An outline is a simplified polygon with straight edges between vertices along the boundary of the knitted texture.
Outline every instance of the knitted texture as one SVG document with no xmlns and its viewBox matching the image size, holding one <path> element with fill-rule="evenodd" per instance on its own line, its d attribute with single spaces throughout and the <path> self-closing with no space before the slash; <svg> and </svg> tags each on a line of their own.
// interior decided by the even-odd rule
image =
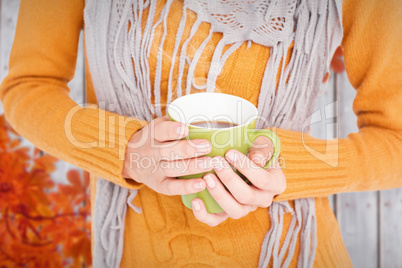
<svg viewBox="0 0 402 268">
<path fill-rule="evenodd" d="M 179 58 L 179 70 L 176 91 L 179 98 L 183 90 L 190 95 L 192 82 L 195 77 L 195 67 L 213 32 L 222 32 L 223 36 L 214 50 L 205 86 L 195 86 L 196 90 L 216 91 L 216 80 L 229 57 L 245 42 L 254 42 L 271 48 L 271 54 L 267 63 L 261 85 L 258 104 L 260 115 L 257 128 L 272 126 L 296 130 L 306 123 L 316 100 L 323 76 L 328 69 L 328 64 L 335 48 L 340 45 L 342 35 L 336 3 L 332 1 L 290 1 L 286 2 L 272 1 L 222 1 L 187 1 L 183 5 L 183 15 L 190 9 L 197 13 L 197 19 L 192 26 L 186 26 L 186 15 L 182 17 L 176 36 L 174 54 L 178 49 L 185 26 L 191 27 L 189 37 L 184 41 Z M 85 10 L 86 39 L 88 60 L 98 101 L 104 103 L 108 107 L 117 107 L 118 112 L 150 121 L 155 116 L 162 116 L 162 106 L 169 104 L 172 99 L 172 85 L 168 91 L 168 103 L 161 102 L 161 70 L 163 57 L 166 56 L 163 47 L 167 32 L 167 17 L 174 0 L 168 0 L 159 17 L 156 17 L 156 1 L 100 1 L 88 1 Z M 266 267 L 273 257 L 273 267 L 280 267 L 287 251 L 286 267 L 292 259 L 299 230 L 301 242 L 298 267 L 312 267 L 316 245 L 316 229 L 314 199 L 295 200 L 297 209 L 293 210 L 287 202 L 281 203 L 276 202 L 269 208 L 272 225 L 266 236 L 261 250 L 260 267 Z M 94 216 L 95 228 L 94 264 L 98 267 L 116 267 L 122 254 L 124 223 L 126 200 L 120 196 L 127 197 L 129 191 L 100 178 L 97 183 L 97 193 Z M 163 31 L 157 55 L 157 64 L 154 82 L 150 80 L 148 60 L 155 29 L 159 24 L 163 24 Z M 208 22 L 211 26 L 210 33 L 192 58 L 185 51 L 200 26 L 201 22 Z M 283 213 L 292 213 L 293 217 L 292 224 L 288 230 L 283 230 Z M 282 231 L 289 233 L 281 249 L 279 245 Z M 145 27 L 141 22 L 145 10 L 148 11 Z M 155 98 L 153 107 L 151 100 L 152 82 Z M 293 52 L 287 52 L 292 41 L 294 43 Z M 181 82 L 185 76 L 187 82 L 184 88 Z M 291 59 L 287 64 L 288 53 L 291 53 Z M 189 67 L 186 74 L 184 68 L 187 63 Z M 119 222 L 118 227 L 113 226 L 113 222 Z M 223 50 L 226 45 L 230 46 L 224 53 Z M 170 72 L 173 72 L 174 65 L 172 62 Z M 131 195 L 136 194 L 136 190 L 131 190 Z M 275 79 L 280 72 L 279 80 Z"/>
<path fill-rule="evenodd" d="M 295 14 L 296 0 L 292 0 L 280 1 L 276 0 L 270 1 L 261 0 L 245 1 L 230 1 L 220 0 L 216 1 L 208 0 L 200 0 L 196 1 L 185 1 L 187 8 L 197 13 L 198 18 L 202 21 L 211 23 L 214 31 L 223 33 L 227 43 L 232 43 L 249 41 L 266 46 L 274 46 L 289 39 L 293 31 L 294 22 L 293 18 Z"/>
</svg>

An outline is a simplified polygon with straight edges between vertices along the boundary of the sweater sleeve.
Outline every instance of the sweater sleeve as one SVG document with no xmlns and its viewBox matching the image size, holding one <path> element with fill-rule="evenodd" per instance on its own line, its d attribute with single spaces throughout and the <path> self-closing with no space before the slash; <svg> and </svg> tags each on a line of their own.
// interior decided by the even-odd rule
<svg viewBox="0 0 402 268">
<path fill-rule="evenodd" d="M 343 17 L 344 37 L 342 43 L 347 74 L 351 83 L 357 92 L 353 105 L 353 109 L 358 118 L 357 123 L 360 132 L 349 134 L 345 139 L 323 140 L 316 139 L 298 132 L 275 129 L 282 142 L 282 150 L 283 170 L 287 180 L 287 189 L 283 194 L 276 196 L 275 201 L 309 197 L 323 197 L 331 194 L 343 192 L 381 190 L 402 187 L 402 46 L 402 7 L 398 0 L 388 1 L 375 0 L 371 1 L 343 0 Z"/>
<path fill-rule="evenodd" d="M 79 35 L 83 25 L 83 18 L 84 0 L 60 0 L 56 1 L 42 0 L 21 0 L 15 37 L 10 57 L 8 75 L 3 81 L 0 88 L 0 99 L 4 107 L 5 115 L 8 121 L 16 131 L 40 149 L 56 157 L 88 171 L 93 175 L 109 180 L 124 187 L 134 189 L 142 186 L 133 180 L 123 178 L 122 174 L 125 152 L 130 137 L 148 122 L 120 115 L 103 110 L 94 105 L 83 108 L 73 101 L 69 96 L 69 89 L 67 84 L 73 77 L 76 63 Z"/>
</svg>

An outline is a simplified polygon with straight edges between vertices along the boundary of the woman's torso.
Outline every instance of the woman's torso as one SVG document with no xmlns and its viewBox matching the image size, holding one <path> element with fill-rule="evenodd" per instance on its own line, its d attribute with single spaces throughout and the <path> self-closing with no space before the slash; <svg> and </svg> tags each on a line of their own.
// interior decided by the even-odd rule
<svg viewBox="0 0 402 268">
<path fill-rule="evenodd" d="M 257 267 L 262 242 L 271 225 L 267 209 L 258 209 L 240 220 L 229 219 L 217 227 L 212 228 L 196 220 L 191 211 L 182 205 L 180 197 L 163 196 L 146 187 L 142 187 L 133 203 L 142 208 L 142 213 L 138 214 L 131 209 L 127 211 L 124 247 L 121 267 L 141 267 L 164 266 L 169 267 L 196 266 Z M 183 1 L 173 1 L 167 14 L 165 27 L 162 21 L 155 29 L 149 52 L 149 58 L 131 62 L 135 69 L 144 60 L 149 61 L 148 83 L 138 84 L 150 88 L 150 102 L 165 104 L 179 95 L 185 95 L 187 90 L 193 93 L 207 90 L 196 88 L 208 82 L 210 68 L 215 49 L 224 34 L 217 32 L 210 33 L 211 25 L 205 21 L 201 23 L 187 44 L 186 40 L 191 33 L 191 27 L 197 20 L 197 13 L 190 10 L 186 11 L 186 24 L 176 56 L 173 57 L 176 46 L 176 38 L 179 31 L 183 13 Z M 248 100 L 257 106 L 267 63 L 271 53 L 270 47 L 254 43 L 245 42 L 228 57 L 215 82 L 215 91 L 239 96 Z M 318 267 L 343 267 L 350 266 L 350 261 L 342 241 L 338 225 L 326 198 L 316 199 L 316 209 L 318 230 L 317 235 L 318 243 L 315 261 Z M 195 67 L 193 81 L 187 82 L 188 76 L 179 73 L 187 74 L 191 64 L 181 64 L 180 54 L 183 44 L 187 46 L 186 57 L 193 59 L 199 48 L 209 35 L 210 38 Z M 291 212 L 284 215 L 283 231 L 281 237 L 282 243 L 292 218 Z M 158 0 L 156 7 L 154 23 L 158 21 L 166 3 Z M 144 9 L 141 28 L 145 31 L 148 27 L 146 22 L 149 9 Z M 288 65 L 293 49 L 293 41 L 287 46 L 288 53 L 285 61 Z M 295 267 L 297 263 L 299 239 L 296 244 L 296 253 L 292 259 L 291 266 Z M 177 94 L 177 84 L 180 80 L 182 92 Z M 277 83 L 281 75 L 278 70 L 274 76 Z M 161 106 L 160 113 L 165 114 L 165 105 Z M 227 45 L 223 49 L 223 53 L 232 46 Z M 127 30 L 136 25 L 130 22 Z M 93 86 L 89 85 L 88 90 L 93 92 Z M 154 87 L 159 87 L 160 97 L 158 92 Z M 130 71 L 124 69 L 120 74 Z M 294 208 L 294 201 L 289 202 Z"/>
</svg>

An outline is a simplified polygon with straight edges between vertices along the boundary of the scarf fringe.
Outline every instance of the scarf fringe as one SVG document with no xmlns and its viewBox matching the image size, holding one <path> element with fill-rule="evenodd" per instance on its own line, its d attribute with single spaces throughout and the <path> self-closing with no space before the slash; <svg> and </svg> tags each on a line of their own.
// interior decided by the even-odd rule
<svg viewBox="0 0 402 268">
<path fill-rule="evenodd" d="M 339 2 L 307 0 L 295 0 L 263 2 L 262 7 L 266 8 L 264 20 L 268 23 L 276 19 L 285 9 L 294 13 L 285 15 L 283 31 L 274 36 L 271 26 L 259 27 L 256 35 L 244 36 L 212 19 L 211 14 L 204 13 L 210 0 L 185 0 L 183 8 L 183 13 L 176 35 L 169 73 L 167 104 L 171 103 L 175 89 L 177 97 L 181 96 L 184 88 L 186 94 L 190 94 L 192 88 L 209 92 L 220 91 L 216 86 L 216 81 L 227 59 L 246 41 L 248 49 L 252 41 L 270 47 L 270 56 L 265 67 L 257 107 L 260 115 L 256 128 L 272 126 L 299 131 L 304 121 L 308 119 L 314 106 L 319 89 L 320 81 L 328 67 L 329 59 L 341 41 L 342 31 L 339 25 Z M 86 49 L 91 73 L 98 102 L 117 105 L 115 112 L 151 121 L 155 116 L 162 117 L 161 92 L 161 80 L 163 60 L 165 55 L 163 49 L 167 34 L 167 19 L 173 0 L 168 0 L 155 24 L 156 8 L 156 1 L 88 0 L 84 11 L 86 35 Z M 268 210 L 271 224 L 262 244 L 259 262 L 259 267 L 288 267 L 295 253 L 297 240 L 300 233 L 300 250 L 298 254 L 298 267 L 312 267 L 317 244 L 315 206 L 314 199 L 294 200 L 294 210 L 288 202 L 273 203 Z M 131 204 L 138 191 L 130 191 L 98 177 L 94 214 L 94 237 L 95 241 L 93 259 L 94 267 L 118 267 L 122 258 L 126 210 L 128 206 L 139 214 L 142 209 Z M 196 84 L 195 70 L 201 56 L 214 32 L 223 32 L 223 38 L 218 42 L 212 57 L 206 83 L 202 85 Z M 154 84 L 155 106 L 151 101 L 152 91 L 149 62 L 152 42 L 156 29 L 161 23 L 163 31 L 157 53 L 157 63 Z M 187 48 L 200 26 L 204 21 L 212 23 L 209 33 L 191 59 L 187 56 Z M 189 35 L 181 47 L 188 9 L 197 12 L 197 19 L 191 27 Z M 288 213 L 292 214 L 292 218 L 282 246 L 280 246 L 284 217 Z M 144 9 L 148 9 L 148 17 L 143 31 L 142 20 Z M 177 58 L 179 71 L 177 78 L 173 76 Z M 290 61 L 286 65 L 287 53 L 291 53 Z M 293 49 L 289 50 L 292 40 L 294 44 Z M 293 33 L 293 21 L 297 26 Z M 223 53 L 226 45 L 231 46 Z M 181 84 L 186 76 L 185 86 Z M 230 10 L 230 4 L 224 7 Z M 279 80 L 275 79 L 279 71 Z M 173 80 L 177 79 L 176 87 Z"/>
</svg>

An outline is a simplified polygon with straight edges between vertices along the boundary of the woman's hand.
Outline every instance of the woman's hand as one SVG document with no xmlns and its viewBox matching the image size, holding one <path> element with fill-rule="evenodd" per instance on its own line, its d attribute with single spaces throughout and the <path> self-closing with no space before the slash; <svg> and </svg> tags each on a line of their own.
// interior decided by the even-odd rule
<svg viewBox="0 0 402 268">
<path fill-rule="evenodd" d="M 230 150 L 225 154 L 225 158 L 221 157 L 214 157 L 211 162 L 217 175 L 210 173 L 204 174 L 204 179 L 207 185 L 208 190 L 212 196 L 222 208 L 224 212 L 213 214 L 208 213 L 201 199 L 195 199 L 192 201 L 193 213 L 198 220 L 205 223 L 210 226 L 215 226 L 223 222 L 228 218 L 238 219 L 244 217 L 250 212 L 255 210 L 259 207 L 265 208 L 270 206 L 274 196 L 283 192 L 286 187 L 286 182 L 285 177 L 277 161 L 266 170 L 262 168 L 272 156 L 273 148 L 272 142 L 267 138 L 262 136 L 257 138 L 247 156 L 234 149 Z M 234 172 L 229 163 L 232 165 L 250 181 L 253 185 L 248 185 L 239 175 Z M 230 191 L 229 193 L 224 186 Z"/>
<path fill-rule="evenodd" d="M 155 191 L 167 195 L 182 195 L 194 193 L 201 191 L 205 189 L 205 181 L 201 178 L 187 179 L 179 180 L 175 177 L 201 173 L 209 171 L 212 167 L 209 162 L 212 158 L 204 156 L 210 152 L 212 147 L 209 141 L 204 139 L 180 140 L 188 135 L 189 131 L 188 127 L 182 123 L 169 121 L 168 117 L 164 116 L 153 120 L 145 127 L 133 135 L 129 142 L 126 152 L 122 175 L 126 178 L 130 178 L 140 183 L 143 183 Z"/>
</svg>

